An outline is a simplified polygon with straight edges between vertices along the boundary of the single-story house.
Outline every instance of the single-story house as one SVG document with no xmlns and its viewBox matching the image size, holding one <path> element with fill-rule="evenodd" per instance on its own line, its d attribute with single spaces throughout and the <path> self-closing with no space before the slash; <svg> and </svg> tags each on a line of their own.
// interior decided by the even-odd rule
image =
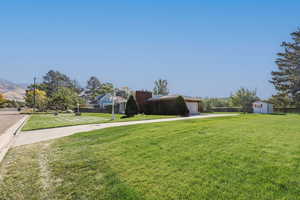
<svg viewBox="0 0 300 200">
<path fill-rule="evenodd" d="M 174 115 L 178 115 L 178 109 L 176 101 L 179 96 L 181 96 L 182 95 L 169 95 L 161 96 L 153 95 L 151 91 L 139 90 L 140 91 L 135 91 L 133 94 L 137 104 L 139 111 L 139 113 L 152 114 Z M 197 98 L 182 96 L 188 109 L 189 110 L 189 114 L 192 115 L 200 114 L 200 110 L 201 110 L 200 106 L 201 100 Z"/>
<path fill-rule="evenodd" d="M 273 113 L 273 104 L 270 103 L 265 101 L 257 101 L 252 104 L 253 108 L 253 112 L 256 113 L 261 113 L 266 114 Z"/>
<path fill-rule="evenodd" d="M 175 110 L 174 106 L 177 106 L 175 105 L 176 99 L 181 95 L 168 95 L 164 96 L 154 96 L 151 98 L 147 99 L 147 103 L 150 103 L 155 104 L 160 103 L 160 105 L 165 104 L 169 105 L 169 108 Z M 200 99 L 188 97 L 182 96 L 184 100 L 189 111 L 190 116 L 191 115 L 195 115 L 200 114 L 199 105 L 199 104 L 201 101 Z M 173 114 L 173 111 L 168 109 L 166 114 Z"/>
<path fill-rule="evenodd" d="M 101 109 L 106 109 L 106 107 L 111 106 L 112 106 L 113 102 L 113 98 L 112 94 L 104 94 L 97 97 L 96 98 L 96 103 L 99 107 Z M 118 107 L 117 112 L 123 114 L 125 113 L 125 109 L 126 103 L 127 100 L 124 98 L 119 96 L 115 96 L 114 99 L 115 106 L 117 106 Z"/>
</svg>

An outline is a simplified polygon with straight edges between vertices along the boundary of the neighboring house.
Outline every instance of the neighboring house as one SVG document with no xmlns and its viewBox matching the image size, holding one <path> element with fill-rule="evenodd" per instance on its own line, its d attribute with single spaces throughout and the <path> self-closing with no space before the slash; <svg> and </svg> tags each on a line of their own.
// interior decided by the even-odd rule
<svg viewBox="0 0 300 200">
<path fill-rule="evenodd" d="M 181 95 L 174 95 L 160 96 L 152 95 L 152 92 L 146 91 L 136 91 L 134 94 L 140 113 L 159 114 L 168 114 L 172 115 L 172 114 L 176 113 L 176 99 Z M 200 99 L 195 98 L 185 97 L 183 96 L 184 99 L 188 109 L 189 109 L 189 114 L 192 115 L 200 114 L 200 110 L 199 105 L 201 101 Z"/>
<path fill-rule="evenodd" d="M 273 113 L 273 104 L 270 103 L 265 101 L 257 101 L 252 104 L 253 106 L 253 112 L 256 113 L 261 113 L 266 114 Z"/>
<path fill-rule="evenodd" d="M 96 98 L 96 103 L 99 107 L 101 109 L 106 109 L 106 107 L 111 106 L 112 106 L 113 101 L 113 97 L 112 94 L 104 94 L 97 97 Z M 114 99 L 115 106 L 118 108 L 116 112 L 123 113 L 121 114 L 125 113 L 125 111 L 126 99 L 122 97 L 118 96 L 115 96 Z"/>
<path fill-rule="evenodd" d="M 121 87 L 116 89 L 116 96 L 120 96 L 127 99 L 130 95 L 131 93 L 131 91 L 128 87 L 124 86 L 126 87 Z"/>
</svg>

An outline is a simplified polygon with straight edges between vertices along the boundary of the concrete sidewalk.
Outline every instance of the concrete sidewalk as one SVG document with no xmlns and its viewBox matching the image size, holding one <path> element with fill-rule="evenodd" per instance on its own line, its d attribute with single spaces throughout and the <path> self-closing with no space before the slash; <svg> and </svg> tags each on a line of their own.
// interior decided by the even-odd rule
<svg viewBox="0 0 300 200">
<path fill-rule="evenodd" d="M 13 144 L 13 146 L 18 146 L 35 143 L 38 142 L 45 141 L 71 135 L 80 132 L 85 132 L 95 130 L 102 129 L 110 127 L 125 126 L 139 124 L 153 123 L 160 122 L 174 121 L 194 119 L 208 118 L 219 117 L 233 116 L 237 116 L 239 114 L 209 114 L 205 115 L 202 115 L 187 117 L 172 118 L 164 119 L 147 120 L 139 121 L 119 122 L 98 124 L 82 125 L 65 127 L 46 129 L 30 131 L 20 132 L 22 133 L 18 134 Z"/>
</svg>

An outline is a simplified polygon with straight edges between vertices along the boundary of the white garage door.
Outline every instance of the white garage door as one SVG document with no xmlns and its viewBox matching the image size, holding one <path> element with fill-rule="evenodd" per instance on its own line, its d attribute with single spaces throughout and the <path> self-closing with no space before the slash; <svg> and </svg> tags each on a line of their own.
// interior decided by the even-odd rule
<svg viewBox="0 0 300 200">
<path fill-rule="evenodd" d="M 194 114 L 198 114 L 199 113 L 198 110 L 198 103 L 196 102 L 186 102 L 186 104 L 189 110 L 189 113 L 193 115 Z"/>
</svg>

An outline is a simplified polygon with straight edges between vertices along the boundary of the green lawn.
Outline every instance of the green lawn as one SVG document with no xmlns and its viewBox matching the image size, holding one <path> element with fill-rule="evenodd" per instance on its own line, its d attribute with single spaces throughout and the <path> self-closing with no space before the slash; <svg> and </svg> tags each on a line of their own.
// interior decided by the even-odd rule
<svg viewBox="0 0 300 200">
<path fill-rule="evenodd" d="M 22 130 L 25 131 L 41 129 L 59 127 L 76 125 L 89 124 L 99 123 L 116 122 L 126 121 L 145 120 L 153 119 L 170 118 L 175 117 L 177 116 L 157 115 L 144 115 L 140 114 L 130 118 L 120 118 L 125 115 L 117 114 L 115 115 L 116 119 L 115 120 L 111 120 L 111 114 L 103 113 L 82 113 L 82 115 L 80 116 L 76 116 L 73 114 L 60 114 L 56 116 L 52 114 L 36 114 L 32 115 L 25 125 Z"/>
<path fill-rule="evenodd" d="M 0 199 L 93 199 L 114 200 L 159 200 L 240 199 L 262 200 L 267 199 L 282 199 L 289 200 L 300 199 L 300 115 L 242 115 L 234 117 L 229 117 L 178 121 L 117 127 L 78 134 L 52 141 L 19 147 L 11 149 L 0 166 Z"/>
</svg>

